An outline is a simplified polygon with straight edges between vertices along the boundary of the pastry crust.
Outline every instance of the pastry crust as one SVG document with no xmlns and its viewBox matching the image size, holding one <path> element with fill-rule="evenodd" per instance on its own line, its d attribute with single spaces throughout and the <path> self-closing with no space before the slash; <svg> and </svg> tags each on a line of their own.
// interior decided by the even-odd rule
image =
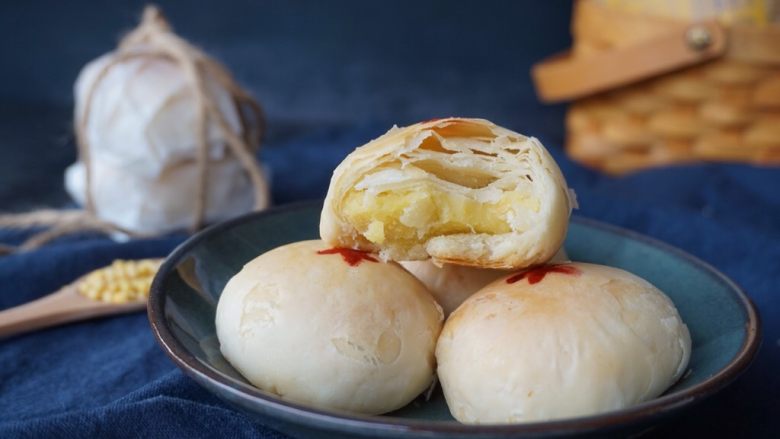
<svg viewBox="0 0 780 439">
<path fill-rule="evenodd" d="M 321 216 L 320 233 L 323 240 L 332 245 L 360 249 L 379 253 L 381 258 L 399 261 L 432 259 L 437 263 L 450 263 L 487 268 L 515 269 L 544 263 L 552 257 L 563 242 L 573 204 L 563 176 L 554 160 L 537 139 L 524 136 L 481 119 L 448 118 L 419 123 L 405 128 L 393 128 L 384 135 L 355 150 L 334 170 Z M 372 214 L 371 209 L 387 209 L 396 208 L 392 225 Z M 393 235 L 399 229 L 416 231 L 416 235 L 404 240 Z M 350 212 L 355 206 L 368 205 L 359 217 Z"/>
<path fill-rule="evenodd" d="M 657 397 L 682 376 L 687 367 L 691 351 L 691 339 L 688 330 L 671 300 L 649 282 L 620 269 L 586 263 L 568 263 L 562 265 L 542 267 L 496 280 L 467 299 L 447 320 L 437 343 L 438 376 L 452 415 L 461 422 L 482 424 L 531 422 L 590 415 L 623 408 Z"/>
<path fill-rule="evenodd" d="M 498 278 L 506 276 L 514 271 L 473 267 L 450 264 L 438 266 L 431 260 L 423 261 L 403 261 L 399 263 L 425 285 L 442 308 L 446 317 L 469 297 L 480 289 Z M 562 247 L 549 262 L 569 262 L 568 256 Z"/>
<path fill-rule="evenodd" d="M 373 255 L 354 252 L 344 254 L 318 240 L 288 244 L 264 253 L 246 264 L 226 285 L 218 301 L 215 322 L 221 353 L 252 384 L 281 398 L 317 407 L 370 414 L 380 414 L 403 407 L 432 385 L 435 370 L 434 349 L 442 324 L 443 316 L 440 308 L 420 282 L 394 262 L 382 263 Z"/>
</svg>

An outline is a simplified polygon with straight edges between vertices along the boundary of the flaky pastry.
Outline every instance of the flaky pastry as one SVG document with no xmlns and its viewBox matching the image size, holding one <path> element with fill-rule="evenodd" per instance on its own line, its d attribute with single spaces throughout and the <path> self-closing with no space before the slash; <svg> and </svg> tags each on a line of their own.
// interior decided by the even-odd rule
<svg viewBox="0 0 780 439">
<path fill-rule="evenodd" d="M 434 349 L 443 321 L 442 311 L 420 282 L 394 262 L 383 263 L 370 254 L 348 249 L 334 249 L 317 240 L 287 244 L 267 252 L 248 262 L 226 285 L 218 301 L 215 322 L 221 353 L 252 384 L 283 399 L 320 408 L 341 410 L 367 414 L 380 414 L 403 407 L 432 385 L 435 370 Z"/>
<path fill-rule="evenodd" d="M 491 424 L 533 422 L 592 415 L 625 408 L 656 397 L 661 394 L 684 374 L 690 358 L 691 337 L 674 304 L 665 294 L 648 282 L 622 269 L 586 263 L 567 263 L 539 267 L 518 272 L 497 280 L 468 298 L 447 320 L 437 344 L 438 375 L 450 412 L 460 423 Z"/>
<path fill-rule="evenodd" d="M 486 268 L 520 268 L 546 262 L 555 254 L 564 239 L 573 203 L 561 172 L 552 157 L 537 139 L 524 136 L 481 119 L 447 118 L 419 123 L 405 128 L 394 128 L 384 135 L 355 150 L 334 171 L 321 216 L 320 231 L 322 239 L 331 245 L 377 252 L 382 258 L 399 261 L 432 259 L 439 264 L 446 262 Z"/>
<path fill-rule="evenodd" d="M 438 266 L 430 260 L 423 261 L 403 261 L 399 263 L 425 285 L 447 316 L 469 297 L 486 285 L 499 278 L 512 273 L 512 271 L 495 269 L 481 268 L 451 264 L 445 264 Z M 569 261 L 568 255 L 562 247 L 549 262 L 564 262 Z"/>
</svg>

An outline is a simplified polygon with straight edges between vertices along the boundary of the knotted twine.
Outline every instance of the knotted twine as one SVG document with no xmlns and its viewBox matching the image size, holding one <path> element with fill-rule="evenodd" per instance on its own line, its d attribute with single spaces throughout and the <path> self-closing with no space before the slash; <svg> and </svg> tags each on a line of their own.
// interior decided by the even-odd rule
<svg viewBox="0 0 780 439">
<path fill-rule="evenodd" d="M 202 227 L 205 217 L 209 158 L 208 126 L 211 121 L 215 122 L 229 150 L 238 160 L 250 179 L 254 192 L 254 209 L 262 209 L 267 198 L 265 181 L 254 155 L 265 127 L 262 108 L 254 98 L 237 84 L 225 67 L 172 32 L 170 25 L 156 6 L 146 6 L 141 23 L 121 40 L 113 57 L 97 74 L 86 95 L 86 101 L 80 114 L 75 115 L 75 130 L 78 155 L 85 168 L 85 201 L 83 209 L 57 210 L 48 209 L 21 214 L 0 215 L 0 227 L 22 229 L 45 227 L 49 229 L 35 234 L 17 247 L 0 244 L 0 254 L 34 249 L 65 235 L 89 231 L 107 234 L 118 233 L 135 238 L 152 236 L 131 231 L 98 218 L 94 203 L 90 148 L 87 138 L 86 131 L 95 91 L 111 69 L 118 64 L 130 59 L 144 57 L 157 57 L 174 63 L 180 67 L 191 88 L 197 108 L 197 154 L 196 158 L 197 170 L 196 202 L 191 229 L 196 230 Z M 241 135 L 233 131 L 225 117 L 220 111 L 216 99 L 206 85 L 204 79 L 206 75 L 215 80 L 231 95 L 238 111 Z"/>
</svg>

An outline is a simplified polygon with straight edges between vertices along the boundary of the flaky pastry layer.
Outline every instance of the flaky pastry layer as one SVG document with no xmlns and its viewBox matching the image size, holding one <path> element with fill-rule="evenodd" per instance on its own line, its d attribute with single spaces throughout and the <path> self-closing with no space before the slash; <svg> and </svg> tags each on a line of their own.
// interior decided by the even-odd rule
<svg viewBox="0 0 780 439">
<path fill-rule="evenodd" d="M 377 252 L 382 258 L 400 261 L 432 259 L 436 262 L 495 268 L 520 268 L 545 262 L 553 256 L 564 239 L 572 206 L 564 178 L 555 162 L 538 140 L 513 132 L 481 119 L 449 118 L 429 121 L 403 128 L 395 127 L 384 135 L 355 150 L 334 171 L 321 216 L 320 230 L 322 239 L 332 245 Z"/>
</svg>

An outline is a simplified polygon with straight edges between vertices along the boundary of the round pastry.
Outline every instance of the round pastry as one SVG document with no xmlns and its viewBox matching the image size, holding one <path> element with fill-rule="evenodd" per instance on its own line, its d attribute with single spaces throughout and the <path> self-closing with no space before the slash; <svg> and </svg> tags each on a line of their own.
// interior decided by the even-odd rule
<svg viewBox="0 0 780 439">
<path fill-rule="evenodd" d="M 216 316 L 216 328 L 223 355 L 249 382 L 284 399 L 317 407 L 371 414 L 388 412 L 404 406 L 431 385 L 435 369 L 434 348 L 443 320 L 442 311 L 420 282 L 395 263 L 384 263 L 368 253 L 346 249 L 330 248 L 321 241 L 303 241 L 279 247 L 252 260 L 228 282 L 219 300 Z"/>
<path fill-rule="evenodd" d="M 443 309 L 445 317 L 452 312 L 465 300 L 480 289 L 491 282 L 510 273 L 506 270 L 490 269 L 450 264 L 436 265 L 431 259 L 423 261 L 403 261 L 399 263 L 422 282 Z M 552 258 L 550 262 L 564 262 L 569 260 L 565 251 L 562 247 Z"/>
<path fill-rule="evenodd" d="M 334 171 L 321 216 L 320 231 L 322 239 L 330 245 L 378 252 L 381 258 L 399 261 L 433 258 L 434 262 L 508 269 L 526 267 L 548 261 L 560 246 L 565 236 L 572 205 L 564 178 L 554 160 L 537 139 L 524 136 L 480 119 L 447 118 L 429 121 L 403 128 L 394 128 L 384 135 L 355 150 Z"/>
<path fill-rule="evenodd" d="M 544 266 L 498 279 L 467 299 L 447 320 L 437 345 L 438 374 L 450 411 L 455 418 L 464 423 L 510 423 L 540 421 L 589 415 L 623 408 L 659 396 L 682 375 L 687 366 L 691 349 L 690 335 L 671 300 L 647 281 L 620 269 L 583 263 Z"/>
</svg>

